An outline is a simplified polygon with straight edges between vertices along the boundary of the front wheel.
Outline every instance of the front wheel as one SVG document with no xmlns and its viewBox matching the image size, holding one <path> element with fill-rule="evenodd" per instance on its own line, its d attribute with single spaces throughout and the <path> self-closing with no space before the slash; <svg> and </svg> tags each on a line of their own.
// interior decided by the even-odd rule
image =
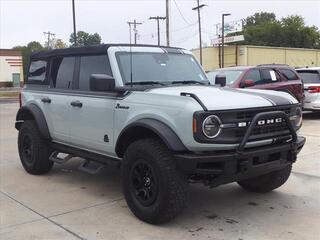
<svg viewBox="0 0 320 240">
<path fill-rule="evenodd" d="M 174 218 L 186 206 L 187 198 L 187 192 L 188 184 L 184 175 L 176 169 L 172 154 L 163 143 L 156 139 L 146 139 L 138 140 L 130 145 L 125 153 L 122 166 L 122 184 L 125 198 L 129 207 L 136 217 L 148 223 L 155 224 L 166 222 Z"/>
<path fill-rule="evenodd" d="M 252 192 L 262 193 L 266 193 L 278 188 L 284 184 L 288 179 L 291 173 L 292 168 L 291 164 L 283 169 L 276 171 L 260 176 L 253 178 L 248 179 L 241 181 L 238 182 L 239 185 L 246 190 Z"/>
</svg>

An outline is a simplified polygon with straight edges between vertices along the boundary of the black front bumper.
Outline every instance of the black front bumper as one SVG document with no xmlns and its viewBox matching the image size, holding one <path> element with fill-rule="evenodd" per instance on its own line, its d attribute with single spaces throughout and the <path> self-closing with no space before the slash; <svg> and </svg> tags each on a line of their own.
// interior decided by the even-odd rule
<svg viewBox="0 0 320 240">
<path fill-rule="evenodd" d="M 174 155 L 179 169 L 189 175 L 195 175 L 210 176 L 210 178 L 214 180 L 211 185 L 218 185 L 232 182 L 254 177 L 257 176 L 281 169 L 295 162 L 298 154 L 304 145 L 306 140 L 304 137 L 298 137 L 296 143 L 288 143 L 280 145 L 272 145 L 249 149 L 242 152 L 233 151 L 233 152 L 228 151 L 211 153 L 209 154 L 197 154 L 193 153 L 187 154 L 180 154 Z"/>
<path fill-rule="evenodd" d="M 291 164 L 296 161 L 297 155 L 305 144 L 306 140 L 304 137 L 298 137 L 287 116 L 282 112 L 272 112 L 270 113 L 262 113 L 256 115 L 237 149 L 232 151 L 220 151 L 208 153 L 194 153 L 176 154 L 175 158 L 179 169 L 188 175 L 200 179 L 210 181 L 209 185 L 214 186 L 250 178 L 265 174 L 274 171 L 279 170 Z M 245 148 L 245 147 L 257 121 L 266 116 L 280 116 L 286 119 L 292 138 L 291 142 L 279 144 L 273 144 L 261 147 L 249 148 Z"/>
</svg>

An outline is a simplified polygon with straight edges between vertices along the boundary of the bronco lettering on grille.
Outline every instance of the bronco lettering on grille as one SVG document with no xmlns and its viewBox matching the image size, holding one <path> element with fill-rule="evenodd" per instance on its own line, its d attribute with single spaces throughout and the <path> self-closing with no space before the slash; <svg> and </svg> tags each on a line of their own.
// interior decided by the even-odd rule
<svg viewBox="0 0 320 240">
<path fill-rule="evenodd" d="M 284 121 L 283 118 L 273 118 L 275 119 L 271 119 L 259 120 L 257 123 L 258 126 L 269 125 L 280 123 L 282 123 Z M 249 126 L 251 122 L 250 121 L 248 122 L 240 122 L 238 123 L 238 127 L 241 128 Z"/>
</svg>

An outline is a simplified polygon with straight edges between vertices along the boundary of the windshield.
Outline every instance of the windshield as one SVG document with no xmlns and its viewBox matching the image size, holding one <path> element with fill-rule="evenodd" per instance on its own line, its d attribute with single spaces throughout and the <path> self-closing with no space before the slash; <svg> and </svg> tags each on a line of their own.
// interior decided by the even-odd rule
<svg viewBox="0 0 320 240">
<path fill-rule="evenodd" d="M 316 71 L 299 71 L 298 73 L 301 78 L 302 79 L 304 83 L 320 83 L 320 74 Z"/>
<path fill-rule="evenodd" d="M 239 78 L 243 71 L 237 70 L 225 70 L 221 71 L 214 71 L 207 74 L 210 82 L 211 84 L 215 84 L 215 79 L 216 75 L 225 75 L 226 77 L 226 83 L 227 85 L 231 85 Z"/>
<path fill-rule="evenodd" d="M 182 84 L 187 82 L 194 83 L 208 83 L 207 78 L 200 66 L 192 55 L 187 54 L 167 53 L 140 53 L 134 52 L 132 55 L 132 78 L 133 84 L 137 83 L 156 84 L 169 84 L 173 82 L 180 83 Z M 116 54 L 118 64 L 124 84 L 130 84 L 131 79 L 130 72 L 130 52 L 120 52 Z"/>
</svg>

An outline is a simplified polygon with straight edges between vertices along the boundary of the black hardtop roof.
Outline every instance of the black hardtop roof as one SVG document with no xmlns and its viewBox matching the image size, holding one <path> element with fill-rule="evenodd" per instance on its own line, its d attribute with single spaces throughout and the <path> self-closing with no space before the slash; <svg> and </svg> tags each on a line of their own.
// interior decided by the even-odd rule
<svg viewBox="0 0 320 240">
<path fill-rule="evenodd" d="M 58 56 L 79 55 L 88 54 L 86 55 L 95 54 L 101 54 L 106 53 L 109 47 L 128 47 L 131 45 L 129 44 L 99 44 L 101 45 L 96 45 L 81 47 L 76 47 L 60 49 L 49 50 L 43 51 L 33 52 L 30 57 L 32 59 L 45 59 Z M 153 45 L 133 44 L 130 46 L 135 47 L 153 47 L 162 48 L 169 52 L 179 50 L 183 50 L 183 48 L 172 47 Z"/>
</svg>

